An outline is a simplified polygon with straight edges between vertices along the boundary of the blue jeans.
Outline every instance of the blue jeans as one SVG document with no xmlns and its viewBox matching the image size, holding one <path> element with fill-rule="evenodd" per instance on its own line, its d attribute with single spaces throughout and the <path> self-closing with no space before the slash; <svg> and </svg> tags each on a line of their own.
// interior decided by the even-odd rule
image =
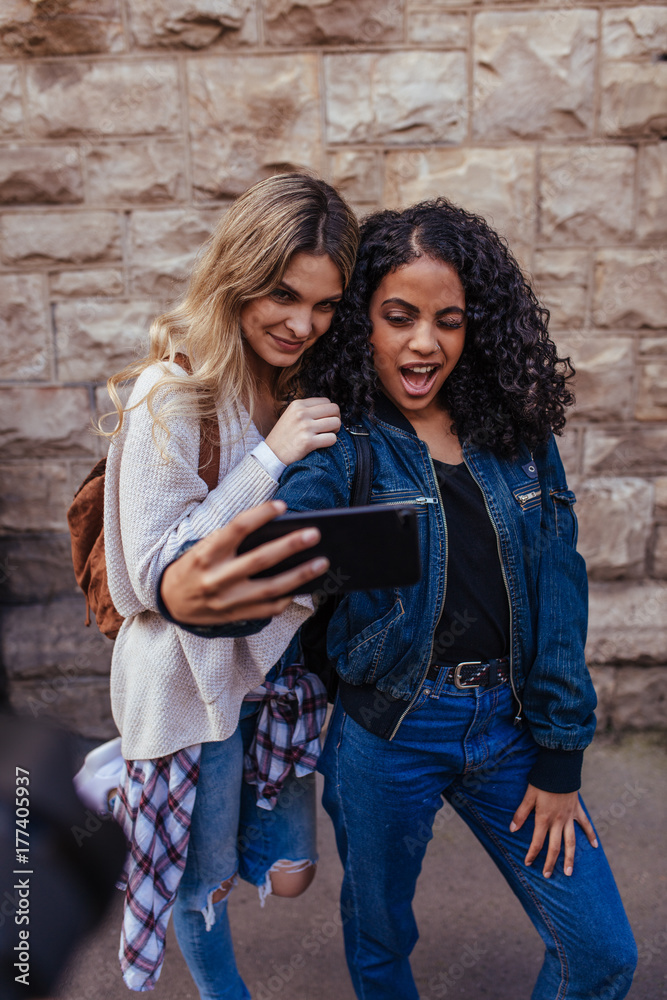
<svg viewBox="0 0 667 1000">
<path fill-rule="evenodd" d="M 245 784 L 242 777 L 244 752 L 248 749 L 254 733 L 258 703 L 246 702 L 242 707 L 240 726 L 228 740 L 202 744 L 201 763 L 185 869 L 179 887 L 173 912 L 174 926 L 179 946 L 203 1000 L 248 1000 L 250 994 L 237 970 L 227 912 L 227 899 L 209 904 L 213 891 L 237 872 L 246 881 L 259 886 L 264 885 L 270 867 L 279 859 L 316 861 L 315 774 L 297 779 L 292 771 L 273 811 L 257 808 L 255 787 Z"/>
<path fill-rule="evenodd" d="M 464 691 L 445 683 L 429 693 L 424 691 L 391 743 L 368 732 L 336 706 L 319 766 L 325 777 L 324 804 L 334 823 L 344 875 L 341 897 L 347 962 L 358 1000 L 419 1000 L 408 959 L 419 936 L 411 904 L 436 813 L 446 799 L 469 826 L 507 880 L 546 944 L 545 958 L 531 1000 L 619 1000 L 628 993 L 637 958 L 634 940 L 611 872 L 601 846 L 594 850 L 578 825 L 573 876 L 564 876 L 562 853 L 550 879 L 542 875 L 547 846 L 529 868 L 523 863 L 533 832 L 533 815 L 518 832 L 511 834 L 508 827 L 527 787 L 527 777 L 538 751 L 529 730 L 514 727 L 510 685 Z"/>
</svg>

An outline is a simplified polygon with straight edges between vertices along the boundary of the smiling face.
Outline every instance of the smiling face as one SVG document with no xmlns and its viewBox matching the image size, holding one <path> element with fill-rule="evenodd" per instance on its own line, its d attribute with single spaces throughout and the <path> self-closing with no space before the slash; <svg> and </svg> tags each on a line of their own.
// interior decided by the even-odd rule
<svg viewBox="0 0 667 1000">
<path fill-rule="evenodd" d="M 442 413 L 436 396 L 461 356 L 465 340 L 465 293 L 457 273 L 450 265 L 426 256 L 422 256 L 386 275 L 372 297 L 370 305 L 370 317 L 373 329 L 370 341 L 373 346 L 373 361 L 384 392 L 405 416 L 428 417 L 431 412 Z"/>
<path fill-rule="evenodd" d="M 300 253 L 293 257 L 281 281 L 271 293 L 250 301 L 242 308 L 240 317 L 247 359 L 256 375 L 267 376 L 269 368 L 284 368 L 294 364 L 329 328 L 336 305 L 343 292 L 340 272 L 330 257 Z"/>
</svg>

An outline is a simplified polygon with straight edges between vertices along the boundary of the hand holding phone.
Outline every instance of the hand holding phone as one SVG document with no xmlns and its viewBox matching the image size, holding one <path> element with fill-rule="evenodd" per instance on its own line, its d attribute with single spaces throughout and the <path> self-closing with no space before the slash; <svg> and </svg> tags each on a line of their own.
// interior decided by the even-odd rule
<svg viewBox="0 0 667 1000">
<path fill-rule="evenodd" d="M 282 533 L 273 540 L 243 555 L 237 555 L 242 540 L 286 509 L 283 501 L 271 501 L 242 513 L 222 528 L 201 540 L 167 567 L 162 577 L 161 596 L 168 611 L 174 620 L 186 625 L 219 625 L 242 620 L 266 618 L 280 614 L 290 605 L 295 589 L 322 575 L 329 568 L 325 557 L 312 555 L 312 546 L 320 540 L 317 529 L 295 530 L 287 534 Z M 292 557 L 294 563 L 283 573 L 280 568 L 288 557 Z"/>
<path fill-rule="evenodd" d="M 298 584 L 292 592 L 296 594 L 323 591 L 328 594 L 361 590 L 392 588 L 417 583 L 421 574 L 416 510 L 408 505 L 374 505 L 303 512 L 290 512 L 274 519 L 249 535 L 238 547 L 240 554 L 299 529 L 317 528 L 321 539 L 308 553 L 310 557 L 324 556 L 330 563 L 328 571 L 314 579 Z M 256 579 L 291 570 L 302 562 L 303 556 L 296 553 L 271 569 L 256 573 Z"/>
</svg>

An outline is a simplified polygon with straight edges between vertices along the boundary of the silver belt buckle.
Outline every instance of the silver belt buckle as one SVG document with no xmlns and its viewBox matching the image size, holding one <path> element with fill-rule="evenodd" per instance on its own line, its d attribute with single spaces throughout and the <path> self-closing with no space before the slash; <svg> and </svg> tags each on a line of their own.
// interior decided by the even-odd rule
<svg viewBox="0 0 667 1000">
<path fill-rule="evenodd" d="M 464 661 L 457 664 L 454 670 L 453 679 L 456 688 L 463 690 L 468 689 L 481 687 L 481 682 L 465 683 L 460 679 L 460 668 L 467 665 L 482 665 L 483 661 Z"/>
</svg>

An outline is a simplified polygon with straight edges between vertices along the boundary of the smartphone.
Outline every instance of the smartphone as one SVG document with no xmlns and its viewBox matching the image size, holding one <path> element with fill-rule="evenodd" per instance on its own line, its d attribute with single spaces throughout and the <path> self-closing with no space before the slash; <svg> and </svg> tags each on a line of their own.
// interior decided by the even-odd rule
<svg viewBox="0 0 667 1000">
<path fill-rule="evenodd" d="M 259 573 L 257 577 L 273 576 L 318 556 L 326 556 L 331 564 L 326 573 L 302 585 L 294 593 L 324 592 L 328 594 L 411 585 L 419 581 L 421 574 L 417 514 L 413 506 L 373 505 L 300 512 L 289 512 L 276 518 L 249 535 L 238 548 L 239 554 L 298 529 L 317 526 L 322 536 L 317 544 L 290 557 L 275 566 Z"/>
</svg>

